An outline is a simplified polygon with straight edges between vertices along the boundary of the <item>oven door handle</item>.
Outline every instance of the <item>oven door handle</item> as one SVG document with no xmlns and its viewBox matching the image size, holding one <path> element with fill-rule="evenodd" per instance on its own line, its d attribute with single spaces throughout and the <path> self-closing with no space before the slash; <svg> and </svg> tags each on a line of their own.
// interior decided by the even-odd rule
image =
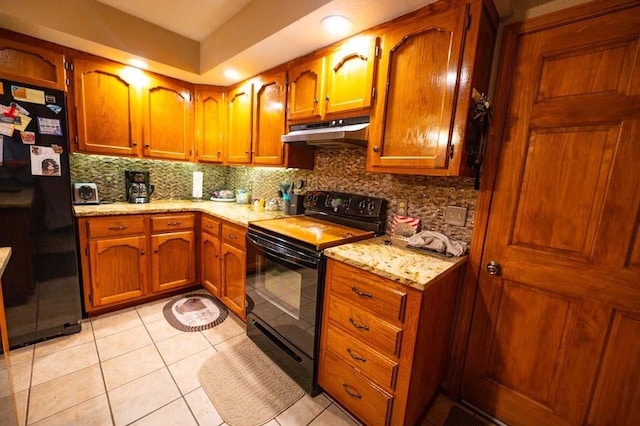
<svg viewBox="0 0 640 426">
<path fill-rule="evenodd" d="M 280 245 L 263 239 L 257 236 L 247 234 L 247 239 L 257 247 L 258 247 L 264 251 L 266 255 L 276 258 L 276 259 L 284 257 L 289 262 L 301 266 L 317 269 L 319 260 L 317 258 L 303 254 Z"/>
</svg>

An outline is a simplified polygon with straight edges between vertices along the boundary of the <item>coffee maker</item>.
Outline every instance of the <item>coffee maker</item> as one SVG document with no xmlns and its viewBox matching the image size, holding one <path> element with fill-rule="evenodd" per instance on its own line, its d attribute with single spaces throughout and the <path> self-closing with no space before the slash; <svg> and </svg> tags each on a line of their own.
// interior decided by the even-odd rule
<svg viewBox="0 0 640 426">
<path fill-rule="evenodd" d="M 126 193 L 126 198 L 129 203 L 148 203 L 150 200 L 150 196 L 154 190 L 154 185 L 149 184 L 149 172 L 143 171 L 125 171 Z"/>
</svg>

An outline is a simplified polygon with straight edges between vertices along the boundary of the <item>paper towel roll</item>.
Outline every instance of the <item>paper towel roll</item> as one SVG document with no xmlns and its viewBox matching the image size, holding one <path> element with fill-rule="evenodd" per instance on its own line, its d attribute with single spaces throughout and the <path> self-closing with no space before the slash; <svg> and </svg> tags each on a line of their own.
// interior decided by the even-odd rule
<svg viewBox="0 0 640 426">
<path fill-rule="evenodd" d="M 193 173 L 193 182 L 192 197 L 195 198 L 202 198 L 203 186 L 203 172 L 200 172 L 196 171 L 194 172 Z"/>
</svg>

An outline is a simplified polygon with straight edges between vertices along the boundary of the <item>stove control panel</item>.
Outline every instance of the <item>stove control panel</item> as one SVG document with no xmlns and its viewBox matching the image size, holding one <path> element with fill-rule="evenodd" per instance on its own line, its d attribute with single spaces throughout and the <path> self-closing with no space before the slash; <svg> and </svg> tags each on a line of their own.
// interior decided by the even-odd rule
<svg viewBox="0 0 640 426">
<path fill-rule="evenodd" d="M 304 205 L 306 209 L 311 209 L 323 212 L 330 215 L 339 216 L 345 216 L 359 218 L 384 218 L 386 215 L 386 200 L 378 198 L 360 195 L 343 193 L 326 191 L 310 191 L 305 195 Z"/>
</svg>

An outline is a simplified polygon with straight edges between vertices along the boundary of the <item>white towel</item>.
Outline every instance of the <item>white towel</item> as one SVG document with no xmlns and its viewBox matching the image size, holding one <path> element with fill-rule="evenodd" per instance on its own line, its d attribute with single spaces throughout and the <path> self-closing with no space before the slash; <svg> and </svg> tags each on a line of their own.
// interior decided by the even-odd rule
<svg viewBox="0 0 640 426">
<path fill-rule="evenodd" d="M 465 254 L 467 250 L 467 243 L 451 238 L 441 233 L 433 231 L 423 231 L 410 237 L 407 241 L 409 245 L 417 247 L 426 248 L 433 250 L 439 253 L 448 253 L 454 256 L 460 256 Z"/>
</svg>

